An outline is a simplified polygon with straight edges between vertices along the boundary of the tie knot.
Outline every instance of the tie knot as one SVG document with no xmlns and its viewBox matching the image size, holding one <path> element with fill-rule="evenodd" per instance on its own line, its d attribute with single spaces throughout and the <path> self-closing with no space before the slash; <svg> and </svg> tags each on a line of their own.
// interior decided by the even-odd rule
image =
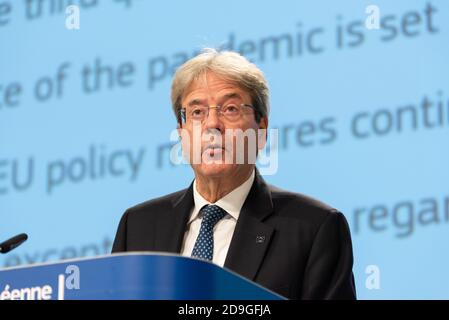
<svg viewBox="0 0 449 320">
<path fill-rule="evenodd" d="M 203 213 L 202 224 L 209 226 L 213 228 L 217 222 L 223 218 L 226 214 L 226 211 L 224 210 L 220 207 L 216 205 L 205 205 L 201 210 L 202 215 Z"/>
</svg>

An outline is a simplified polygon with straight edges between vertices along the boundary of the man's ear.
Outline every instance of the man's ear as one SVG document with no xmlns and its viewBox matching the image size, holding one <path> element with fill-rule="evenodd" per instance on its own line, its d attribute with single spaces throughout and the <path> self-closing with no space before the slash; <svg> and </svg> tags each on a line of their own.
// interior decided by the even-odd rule
<svg viewBox="0 0 449 320">
<path fill-rule="evenodd" d="M 261 117 L 259 124 L 259 129 L 267 129 L 268 127 L 268 117 L 264 116 L 266 117 Z"/>
<path fill-rule="evenodd" d="M 268 117 L 264 116 L 266 117 L 262 117 L 259 122 L 258 139 L 258 149 L 260 150 L 264 148 L 265 147 L 268 136 L 267 137 L 268 132 L 267 127 L 268 129 Z"/>
</svg>

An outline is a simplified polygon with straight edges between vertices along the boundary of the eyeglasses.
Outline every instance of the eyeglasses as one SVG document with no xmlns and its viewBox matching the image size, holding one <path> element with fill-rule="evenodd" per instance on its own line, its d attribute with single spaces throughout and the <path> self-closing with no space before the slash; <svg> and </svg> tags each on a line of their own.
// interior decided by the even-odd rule
<svg viewBox="0 0 449 320">
<path fill-rule="evenodd" d="M 254 106 L 247 104 L 240 104 L 230 103 L 222 106 L 218 106 L 212 107 L 203 105 L 199 105 L 185 108 L 182 108 L 180 112 L 183 123 L 195 121 L 203 122 L 208 117 L 210 109 L 216 109 L 219 117 L 224 117 L 225 120 L 229 122 L 235 122 L 239 120 L 243 114 L 247 114 L 249 110 L 253 109 L 255 113 L 256 111 Z"/>
</svg>

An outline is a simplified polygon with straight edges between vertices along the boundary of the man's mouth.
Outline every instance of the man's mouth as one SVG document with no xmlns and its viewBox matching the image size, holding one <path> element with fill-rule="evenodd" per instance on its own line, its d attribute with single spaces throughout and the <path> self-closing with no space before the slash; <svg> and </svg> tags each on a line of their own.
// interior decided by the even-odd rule
<svg viewBox="0 0 449 320">
<path fill-rule="evenodd" d="M 223 145 L 217 144 L 210 144 L 204 149 L 203 153 L 208 153 L 206 154 L 212 155 L 214 154 L 223 152 L 226 149 L 221 146 Z"/>
</svg>

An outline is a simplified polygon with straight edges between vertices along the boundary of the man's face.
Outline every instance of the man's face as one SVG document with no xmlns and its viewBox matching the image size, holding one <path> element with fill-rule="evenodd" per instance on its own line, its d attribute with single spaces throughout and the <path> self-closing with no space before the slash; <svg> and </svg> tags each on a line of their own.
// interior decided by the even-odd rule
<svg viewBox="0 0 449 320">
<path fill-rule="evenodd" d="M 244 107 L 240 110 L 240 116 L 230 120 L 224 114 L 220 115 L 215 106 L 223 107 L 230 106 L 229 113 L 233 111 L 232 106 L 248 105 L 252 104 L 250 94 L 236 85 L 211 72 L 207 72 L 188 87 L 182 99 L 182 107 L 186 109 L 187 121 L 183 123 L 180 132 L 184 155 L 189 157 L 192 167 L 196 174 L 208 177 L 216 177 L 231 176 L 254 164 L 253 160 L 248 161 L 248 154 L 255 154 L 258 148 L 263 148 L 264 144 L 258 136 L 259 129 L 267 129 L 267 117 L 262 118 L 258 124 L 255 117 L 255 112 L 252 108 Z M 255 143 L 248 143 L 249 139 L 242 139 L 243 145 L 237 141 L 236 132 L 252 132 L 256 138 Z M 202 121 L 194 121 L 192 116 L 199 108 L 210 107 L 208 115 Z"/>
</svg>

